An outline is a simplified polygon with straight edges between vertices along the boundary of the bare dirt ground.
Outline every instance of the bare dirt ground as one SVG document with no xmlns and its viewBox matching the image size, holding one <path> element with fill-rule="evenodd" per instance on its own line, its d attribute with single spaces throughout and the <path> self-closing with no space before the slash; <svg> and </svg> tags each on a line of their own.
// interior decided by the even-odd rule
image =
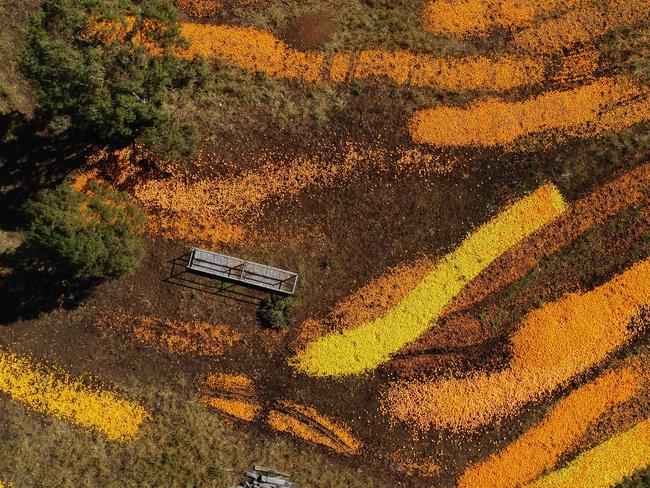
<svg viewBox="0 0 650 488">
<path fill-rule="evenodd" d="M 343 419 L 367 446 L 358 457 L 347 457 L 295 440 L 301 448 L 330 458 L 353 474 L 358 468 L 377 486 L 452 486 L 465 465 L 501 449 L 544 416 L 546 409 L 565 394 L 561 391 L 510 419 L 475 434 L 461 436 L 437 430 L 416 441 L 406 426 L 394 426 L 379 414 L 379 391 L 387 381 L 407 376 L 457 374 L 502 368 L 509 360 L 507 337 L 517 320 L 511 316 L 498 331 L 480 320 L 483 301 L 470 310 L 474 318 L 461 330 L 442 329 L 415 353 L 407 348 L 375 373 L 352 379 L 318 380 L 296 373 L 285 361 L 294 351 L 298 325 L 308 319 L 325 317 L 338 301 L 382 275 L 386 269 L 427 256 L 438 259 L 507 204 L 546 181 L 555 183 L 569 203 L 650 158 L 650 147 L 627 147 L 612 157 L 612 141 L 584 141 L 570 139 L 550 149 L 512 152 L 481 148 L 450 149 L 444 153 L 459 163 L 443 174 L 404 173 L 389 169 L 364 171 L 332 187 L 305 191 L 285 202 L 281 197 L 269 202 L 256 222 L 256 230 L 264 239 L 222 246 L 221 251 L 299 271 L 301 283 L 286 333 L 262 330 L 255 318 L 256 304 L 198 291 L 167 282 L 171 259 L 186 253 L 194 243 L 147 234 L 147 255 L 142 266 L 132 275 L 100 285 L 80 301 L 52 295 L 31 303 L 30 296 L 41 293 L 43 284 L 0 276 L 0 290 L 4 299 L 0 343 L 5 348 L 63 366 L 71 376 L 90 376 L 127 393 L 132 386 L 151 389 L 168 388 L 184 398 L 198 397 L 197 381 L 209 374 L 221 372 L 240 373 L 254 379 L 262 407 L 267 411 L 286 398 L 312 406 L 332 417 Z M 236 161 L 235 167 L 186 164 L 191 174 L 209 179 L 260 167 L 259 154 L 307 155 L 336 162 L 348 141 L 394 150 L 399 148 L 435 151 L 413 143 L 404 129 L 416 105 L 417 91 L 403 90 L 381 81 L 360 83 L 356 93 L 346 93 L 346 108 L 332 110 L 326 123 L 285 124 L 267 112 L 245 123 L 234 133 L 201 113 L 204 152 L 222 161 Z M 62 180 L 80 166 L 85 153 L 72 142 L 49 145 L 17 140 L 0 145 L 7 161 L 2 168 L 3 231 L 20 227 L 19 204 L 36 190 Z M 639 236 L 603 230 L 596 241 L 578 242 L 573 252 L 591 255 L 573 274 L 550 268 L 537 282 L 521 284 L 521 315 L 569 291 L 602 283 L 649 250 L 633 248 Z M 247 339 L 217 358 L 173 353 L 133 338 L 133 324 L 118 319 L 122 317 L 151 316 L 187 322 L 198 321 L 230 325 Z M 281 35 L 293 47 L 314 51 L 327 44 L 338 27 L 335 16 L 324 9 L 293 16 Z M 390 468 L 396 451 L 417 459 L 434 458 L 446 467 L 440 473 L 427 478 Z M 270 443 L 275 437 L 262 419 L 249 425 L 235 424 L 233 430 Z M 507 290 L 490 298 L 489 305 L 506 310 L 513 301 Z M 593 378 L 620 358 L 616 357 L 590 371 L 583 381 Z M 646 334 L 626 350 L 646 350 L 649 338 Z M 442 92 L 430 95 L 439 101 L 460 101 L 455 95 Z M 289 93 L 304 91 L 305 86 L 289 83 L 282 87 Z M 509 94 L 513 99 L 534 95 L 526 89 Z M 594 273 L 589 270 L 609 261 L 616 264 Z M 334 486 L 314 480 L 306 480 L 305 486 Z M 630 229 L 636 221 L 617 216 Z M 602 436 L 595 435 L 586 445 L 596 445 Z M 535 293 L 547 281 L 546 294 Z M 8 74 L 7 82 L 22 86 Z M 10 18 L 23 16 L 12 9 Z M 647 130 L 647 125 L 629 132 Z"/>
</svg>

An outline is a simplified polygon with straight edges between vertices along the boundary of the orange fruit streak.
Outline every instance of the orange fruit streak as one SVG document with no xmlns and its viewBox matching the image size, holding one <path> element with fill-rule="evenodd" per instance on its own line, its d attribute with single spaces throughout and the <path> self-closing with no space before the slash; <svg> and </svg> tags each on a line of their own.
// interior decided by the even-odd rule
<svg viewBox="0 0 650 488">
<path fill-rule="evenodd" d="M 543 54 L 558 53 L 577 44 L 588 43 L 598 38 L 610 30 L 645 22 L 650 21 L 650 0 L 609 0 L 603 4 L 590 8 L 583 8 L 568 13 L 562 17 L 549 19 L 543 22 L 538 26 L 532 27 L 515 35 L 512 42 L 513 46 L 527 52 Z"/>
<path fill-rule="evenodd" d="M 195 321 L 186 323 L 169 319 L 145 316 L 139 316 L 132 319 L 135 323 L 133 330 L 134 337 L 138 340 L 159 346 L 171 353 L 186 354 L 196 354 L 202 356 L 220 356 L 243 339 L 242 335 L 227 325 Z"/>
<path fill-rule="evenodd" d="M 465 1 L 442 0 L 436 0 L 427 2 L 424 12 L 425 29 L 433 34 L 440 35 L 453 35 L 461 38 L 473 35 L 487 35 L 492 28 L 514 28 L 529 25 L 536 17 L 559 10 L 561 11 L 590 3 L 590 0 L 472 0 Z"/>
<path fill-rule="evenodd" d="M 561 375 L 574 375 L 577 371 L 582 371 L 604 359 L 615 349 L 629 340 L 633 332 L 627 327 L 640 305 L 650 302 L 650 259 L 646 259 L 604 285 L 590 292 L 569 294 L 561 300 L 547 305 L 530 313 L 520 328 L 512 335 L 513 357 L 510 366 L 514 369 L 548 369 L 555 370 Z M 567 341 L 565 332 L 576 338 L 575 342 Z"/>
<path fill-rule="evenodd" d="M 640 330 L 628 326 L 641 305 L 648 302 L 650 295 L 650 259 L 646 259 L 604 285 L 585 293 L 574 293 L 530 313 L 524 320 L 521 327 L 511 338 L 513 357 L 507 369 L 494 373 L 475 373 L 467 378 L 430 381 L 396 382 L 388 391 L 385 404 L 391 416 L 412 423 L 418 429 L 425 430 L 432 427 L 465 430 L 475 429 L 496 419 L 516 413 L 525 403 L 533 401 L 563 385 L 602 361 L 610 354 L 630 341 Z"/>
<path fill-rule="evenodd" d="M 237 389 L 250 390 L 252 394 L 254 394 L 255 386 L 251 379 L 243 375 L 237 375 L 224 373 L 224 374 L 209 375 L 202 383 L 202 386 L 217 390 L 223 390 L 227 391 Z"/>
<path fill-rule="evenodd" d="M 316 52 L 302 52 L 291 48 L 272 35 L 258 30 L 225 25 L 217 25 L 184 23 L 180 26 L 182 34 L 189 42 L 189 48 L 181 54 L 189 56 L 222 57 L 232 62 L 241 68 L 253 72 L 262 71 L 273 78 L 279 78 L 302 79 L 307 81 L 316 82 L 320 80 L 322 67 L 324 60 L 324 54 Z"/>
<path fill-rule="evenodd" d="M 271 409 L 268 415 L 268 423 L 270 427 L 279 432 L 285 432 L 301 438 L 307 441 L 323 445 L 332 449 L 337 450 L 341 448 L 328 437 L 310 428 L 298 420 L 286 414 Z"/>
<path fill-rule="evenodd" d="M 615 406 L 633 399 L 641 389 L 643 378 L 642 372 L 632 366 L 626 366 L 606 373 L 575 390 L 557 404 L 543 420 L 501 451 L 486 460 L 467 469 L 458 481 L 457 488 L 480 488 L 487 486 L 494 488 L 509 488 L 522 485 L 536 478 L 545 471 L 553 469 L 562 456 L 574 447 L 590 428 Z"/>
<path fill-rule="evenodd" d="M 622 77 L 600 79 L 590 84 L 566 91 L 553 91 L 523 102 L 508 102 L 498 99 L 487 99 L 472 105 L 468 108 L 441 107 L 417 111 L 409 123 L 409 130 L 414 142 L 445 146 L 459 146 L 472 145 L 488 147 L 511 144 L 519 138 L 530 134 L 554 131 L 564 132 L 568 136 L 592 136 L 615 130 L 619 130 L 650 119 L 650 95 L 647 89 L 639 87 L 632 80 Z"/>
<path fill-rule="evenodd" d="M 230 399 L 203 397 L 200 401 L 207 406 L 242 420 L 247 421 L 252 421 L 261 413 L 261 408 L 258 404 L 235 399 Z"/>
<path fill-rule="evenodd" d="M 222 25 L 184 23 L 181 27 L 183 36 L 189 41 L 191 47 L 178 53 L 184 56 L 223 57 L 243 70 L 266 73 L 271 78 L 296 79 L 314 83 L 343 82 L 352 79 L 387 78 L 397 84 L 411 83 L 416 86 L 436 86 L 450 90 L 483 89 L 500 91 L 540 81 L 543 76 L 543 62 L 528 58 L 519 59 L 511 57 L 492 58 L 480 57 L 460 59 L 436 59 L 426 55 L 419 55 L 404 51 L 365 50 L 358 53 L 354 67 L 350 73 L 351 53 L 339 53 L 334 55 L 329 70 L 329 74 L 325 73 L 326 57 L 323 53 L 312 51 L 299 51 L 290 47 L 269 33 L 253 29 Z"/>
<path fill-rule="evenodd" d="M 453 91 L 491 89 L 497 91 L 501 91 L 542 81 L 544 76 L 544 62 L 530 58 L 516 58 L 511 56 L 485 57 L 480 56 L 460 59 L 449 58 L 437 60 L 421 55 L 416 55 L 411 70 L 411 86 L 436 86 Z"/>
</svg>

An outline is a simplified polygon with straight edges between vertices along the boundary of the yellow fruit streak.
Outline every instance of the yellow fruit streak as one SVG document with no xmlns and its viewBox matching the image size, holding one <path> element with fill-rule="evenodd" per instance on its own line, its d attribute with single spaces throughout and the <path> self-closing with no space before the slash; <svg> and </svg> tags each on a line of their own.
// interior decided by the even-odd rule
<svg viewBox="0 0 650 488">
<path fill-rule="evenodd" d="M 609 371 L 595 380 L 580 387 L 561 400 L 541 422 L 526 432 L 502 451 L 467 469 L 457 483 L 457 488 L 480 488 L 487 485 L 493 488 L 512 488 L 523 484 L 540 476 L 543 472 L 554 468 L 559 459 L 575 445 L 587 432 L 589 428 L 597 422 L 614 407 L 631 400 L 641 391 L 643 380 L 643 372 L 631 365 Z"/>
<path fill-rule="evenodd" d="M 608 488 L 616 485 L 637 472 L 650 466 L 650 418 L 629 430 L 613 437 L 599 445 L 583 453 L 565 467 L 546 476 L 526 486 L 528 488 Z"/>
<path fill-rule="evenodd" d="M 51 415 L 66 421 L 103 432 L 110 440 L 127 441 L 132 440 L 138 435 L 142 423 L 149 418 L 149 414 L 138 403 L 125 400 L 108 391 L 93 391 L 82 384 L 80 380 L 71 380 L 67 376 L 56 374 L 51 371 L 45 371 L 43 367 L 33 365 L 28 359 L 0 351 L 0 391 L 5 393 L 14 400 L 21 402 L 36 411 Z"/>
<path fill-rule="evenodd" d="M 307 348 L 289 361 L 298 369 L 312 376 L 338 376 L 361 373 L 373 369 L 389 359 L 392 354 L 427 330 L 431 322 L 440 316 L 444 308 L 460 290 L 501 254 L 544 225 L 559 216 L 567 207 L 556 188 L 551 185 L 545 185 L 532 194 L 518 201 L 467 237 L 456 250 L 445 256 L 423 280 L 396 306 L 377 319 L 341 333 L 328 334 L 308 344 Z"/>
</svg>

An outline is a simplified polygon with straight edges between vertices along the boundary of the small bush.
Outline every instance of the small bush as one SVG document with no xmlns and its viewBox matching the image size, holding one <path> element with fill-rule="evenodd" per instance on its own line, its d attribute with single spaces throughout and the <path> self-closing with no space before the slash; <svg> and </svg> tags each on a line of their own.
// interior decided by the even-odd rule
<svg viewBox="0 0 650 488">
<path fill-rule="evenodd" d="M 130 201 L 128 194 L 114 191 L 107 186 L 91 182 L 88 186 L 90 192 L 82 193 L 64 184 L 52 190 L 42 190 L 25 208 L 31 224 L 24 236 L 24 242 L 18 252 L 19 265 L 27 269 L 62 275 L 74 279 L 101 279 L 119 276 L 128 273 L 139 265 L 144 255 L 144 246 L 142 235 L 144 230 L 145 214 Z"/>
<path fill-rule="evenodd" d="M 278 295 L 271 295 L 271 296 L 261 301 L 257 313 L 258 319 L 263 326 L 276 330 L 288 328 L 288 315 L 290 308 L 291 300 L 286 297 L 282 297 Z"/>
</svg>

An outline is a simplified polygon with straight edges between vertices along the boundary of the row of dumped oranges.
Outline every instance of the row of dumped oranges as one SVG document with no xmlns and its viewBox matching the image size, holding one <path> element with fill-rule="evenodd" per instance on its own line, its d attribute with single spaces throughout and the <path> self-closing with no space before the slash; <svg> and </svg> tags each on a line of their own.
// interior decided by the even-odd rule
<svg viewBox="0 0 650 488">
<path fill-rule="evenodd" d="M 543 61 L 530 58 L 513 59 L 507 56 L 496 58 L 479 58 L 437 60 L 425 55 L 419 55 L 406 51 L 389 52 L 378 49 L 351 53 L 337 53 L 330 60 L 323 52 L 303 52 L 291 48 L 271 34 L 251 29 L 230 26 L 185 23 L 181 30 L 191 46 L 181 54 L 191 56 L 199 54 L 205 57 L 223 57 L 245 70 L 262 71 L 275 78 L 293 78 L 313 82 L 340 82 L 373 77 L 386 77 L 399 84 L 408 83 L 417 86 L 437 86 L 453 90 L 472 89 L 486 89 L 501 90 L 541 80 L 539 72 L 544 65 Z M 572 11 L 565 17 L 549 20 L 520 33 L 513 41 L 513 45 L 522 51 L 543 54 L 558 52 L 595 39 L 610 30 L 642 22 L 648 16 L 648 0 L 610 0 L 595 8 Z M 495 14 L 494 2 L 431 2 L 425 14 L 432 31 L 435 24 L 437 33 L 452 33 L 457 31 L 439 17 L 477 24 L 530 24 L 540 9 L 553 10 L 553 5 L 536 5 L 528 10 L 528 15 L 512 16 Z M 482 11 L 467 17 L 466 8 Z M 501 8 L 496 11 L 503 13 L 506 6 L 504 2 L 499 2 Z"/>
<path fill-rule="evenodd" d="M 110 310 L 110 312 L 102 311 L 98 312 L 95 317 L 95 322 L 97 326 L 105 330 L 113 330 L 120 333 L 127 332 L 136 341 L 148 344 L 169 353 L 213 357 L 221 356 L 238 344 L 247 342 L 244 335 L 229 325 L 195 320 L 182 321 L 154 315 L 139 315 L 127 313 L 120 310 Z"/>
<path fill-rule="evenodd" d="M 294 50 L 269 33 L 235 26 L 185 23 L 180 27 L 190 46 L 178 52 L 182 56 L 192 57 L 196 55 L 225 58 L 240 68 L 253 72 L 261 71 L 274 78 L 296 79 L 311 82 L 348 82 L 354 79 L 385 77 L 399 84 L 407 83 L 417 86 L 436 86 L 454 91 L 475 89 L 501 91 L 544 80 L 545 51 L 558 52 L 595 39 L 612 29 L 641 22 L 648 17 L 650 0 L 610 0 L 606 4 L 590 10 L 570 12 L 566 18 L 551 19 L 512 42 L 514 46 L 533 53 L 536 57 L 477 57 L 462 59 L 437 59 L 404 51 L 369 50 L 356 53 L 338 53 L 330 57 L 323 52 Z M 626 78 L 604 78 L 587 85 L 567 91 L 553 91 L 523 102 L 508 102 L 498 99 L 483 100 L 465 108 L 440 107 L 417 112 L 409 124 L 409 131 L 414 141 L 439 146 L 457 146 L 472 145 L 485 146 L 508 145 L 529 134 L 551 132 L 555 138 L 590 136 L 623 129 L 650 119 L 650 93 Z M 101 23 L 94 29 L 107 40 L 121 37 L 129 26 Z M 463 2 L 451 4 L 461 17 Z M 596 63 L 587 63 L 588 69 L 596 69 Z M 567 25 L 562 27 L 554 24 L 565 20 Z M 563 74 L 554 79 L 563 79 Z"/>
<path fill-rule="evenodd" d="M 198 240 L 211 246 L 249 242 L 258 236 L 252 227 L 271 200 L 280 199 L 286 203 L 293 201 L 303 190 L 326 188 L 340 184 L 340 181 L 359 177 L 372 171 L 383 172 L 388 170 L 390 161 L 395 161 L 396 170 L 401 174 L 409 174 L 414 172 L 439 174 L 449 171 L 451 162 L 440 156 L 419 151 L 400 149 L 390 152 L 381 148 L 363 146 L 347 143 L 334 161 L 317 155 L 312 157 L 298 156 L 289 158 L 275 155 L 263 155 L 257 162 L 259 168 L 223 178 L 194 180 L 177 175 L 168 179 L 139 181 L 133 189 L 134 196 L 143 206 L 149 215 L 148 226 L 150 231 L 172 239 Z"/>
<path fill-rule="evenodd" d="M 556 136 L 589 136 L 622 129 L 650 119 L 650 98 L 646 91 L 628 79 L 600 79 L 589 85 L 568 91 L 551 92 L 525 102 L 483 101 L 464 109 L 440 108 L 418 112 L 408 126 L 414 141 L 441 146 L 482 145 L 507 145 L 530 133 L 554 131 Z M 337 53 L 329 64 L 329 80 L 338 82 L 361 78 L 386 77 L 397 83 L 409 83 L 418 86 L 435 85 L 453 90 L 472 89 L 505 90 L 522 84 L 541 81 L 543 61 L 530 58 L 512 58 L 434 61 L 406 52 L 388 52 L 373 50 L 353 55 L 349 53 Z M 314 82 L 321 82 L 325 55 L 320 53 L 303 53 L 290 49 L 269 34 L 251 32 L 225 26 L 202 26 L 186 25 L 187 37 L 197 41 L 189 51 L 193 54 L 224 56 L 244 69 L 262 70 L 276 77 L 299 78 Z M 612 0 L 612 4 L 573 12 L 560 19 L 550 19 L 541 25 L 522 32 L 513 42 L 514 46 L 537 54 L 549 54 L 597 38 L 609 30 L 641 22 L 649 12 L 647 0 L 624 2 Z M 453 3 L 458 18 L 464 3 Z M 595 69 L 594 63 L 588 63 L 589 69 Z M 439 6 L 439 2 L 434 2 L 432 8 Z M 206 43 L 206 37 L 215 41 Z"/>
<path fill-rule="evenodd" d="M 49 368 L 39 364 L 27 357 L 23 357 L 0 350 L 0 390 L 14 400 L 23 403 L 32 409 L 84 427 L 102 432 L 111 440 L 122 441 L 131 441 L 139 434 L 141 426 L 150 416 L 145 409 L 136 402 L 126 400 L 107 390 L 99 390 L 88 388 L 81 379 L 73 379 L 57 368 Z"/>
<path fill-rule="evenodd" d="M 554 141 L 569 137 L 592 137 L 622 130 L 650 119 L 650 91 L 625 77 L 599 79 L 589 84 L 567 91 L 553 91 L 522 102 L 508 102 L 498 99 L 489 99 L 474 103 L 469 108 L 440 107 L 418 111 L 409 122 L 409 131 L 414 141 L 439 146 L 509 146 L 528 134 L 539 133 L 554 133 Z"/>
<path fill-rule="evenodd" d="M 552 392 L 567 385 L 578 376 L 599 364 L 639 334 L 642 328 L 628 326 L 650 294 L 650 258 L 634 266 L 608 283 L 589 292 L 571 294 L 558 301 L 531 312 L 511 338 L 512 356 L 508 368 L 492 373 L 476 372 L 465 378 L 398 382 L 389 388 L 385 403 L 387 410 L 393 417 L 410 423 L 419 429 L 439 428 L 457 430 L 471 430 L 517 413 L 525 403 L 537 401 Z"/>
<path fill-rule="evenodd" d="M 315 408 L 287 400 L 283 400 L 274 403 L 273 408 L 269 410 L 266 416 L 266 423 L 273 429 L 279 432 L 285 432 L 301 438 L 307 441 L 325 446 L 343 454 L 352 454 L 357 453 L 363 444 L 354 436 L 348 427 L 321 414 Z M 263 412 L 254 384 L 247 376 L 224 373 L 209 376 L 201 382 L 200 387 L 202 391 L 201 401 L 206 405 L 231 418 L 250 422 L 260 417 Z"/>
<path fill-rule="evenodd" d="M 243 336 L 232 328 L 226 325 L 197 321 L 184 322 L 176 320 L 146 316 L 138 316 L 133 318 L 133 335 L 136 340 L 149 343 L 160 347 L 169 352 L 174 353 L 194 354 L 202 356 L 219 356 L 223 354 L 237 343 L 242 341 Z"/>
<path fill-rule="evenodd" d="M 466 90 L 479 89 L 499 91 L 540 81 L 545 63 L 528 58 L 518 58 L 503 56 L 494 58 L 480 57 L 438 59 L 405 51 L 366 50 L 355 53 L 337 53 L 331 56 L 321 52 L 311 51 L 300 51 L 292 48 L 271 34 L 253 29 L 233 26 L 184 23 L 181 27 L 182 34 L 189 42 L 189 48 L 178 53 L 189 58 L 198 55 L 208 58 L 219 57 L 227 60 L 242 69 L 253 72 L 262 71 L 270 77 L 280 79 L 295 79 L 314 83 L 341 82 L 379 77 L 385 77 L 398 84 L 409 84 L 415 86 L 435 86 L 451 90 Z"/>
<path fill-rule="evenodd" d="M 299 80 L 314 83 L 347 82 L 357 79 L 385 77 L 398 84 L 410 84 L 416 86 L 435 86 L 451 90 L 481 90 L 500 91 L 541 81 L 545 63 L 528 57 L 502 56 L 498 57 L 436 58 L 407 51 L 385 51 L 377 49 L 328 55 L 317 51 L 301 51 L 290 47 L 272 34 L 254 29 L 227 25 L 217 25 L 198 23 L 181 23 L 181 34 L 189 42 L 187 47 L 174 49 L 177 55 L 188 58 L 199 56 L 210 58 L 218 57 L 227 60 L 241 69 L 252 72 L 262 72 L 271 78 Z M 105 42 L 121 41 L 136 26 L 132 18 L 122 23 L 107 21 L 97 21 L 85 35 L 89 38 L 97 38 Z M 161 51 L 154 42 L 135 36 L 135 42 L 140 42 L 154 53 Z"/>
<path fill-rule="evenodd" d="M 513 45 L 518 48 L 541 53 L 555 52 L 579 42 L 588 42 L 610 30 L 641 22 L 648 18 L 648 0 L 611 0 L 595 3 L 590 0 L 524 0 L 515 2 L 500 0 L 481 1 L 477 0 L 432 0 L 426 4 L 423 16 L 426 30 L 437 35 L 449 35 L 460 37 L 486 36 L 494 29 L 499 28 L 514 31 Z"/>
</svg>

